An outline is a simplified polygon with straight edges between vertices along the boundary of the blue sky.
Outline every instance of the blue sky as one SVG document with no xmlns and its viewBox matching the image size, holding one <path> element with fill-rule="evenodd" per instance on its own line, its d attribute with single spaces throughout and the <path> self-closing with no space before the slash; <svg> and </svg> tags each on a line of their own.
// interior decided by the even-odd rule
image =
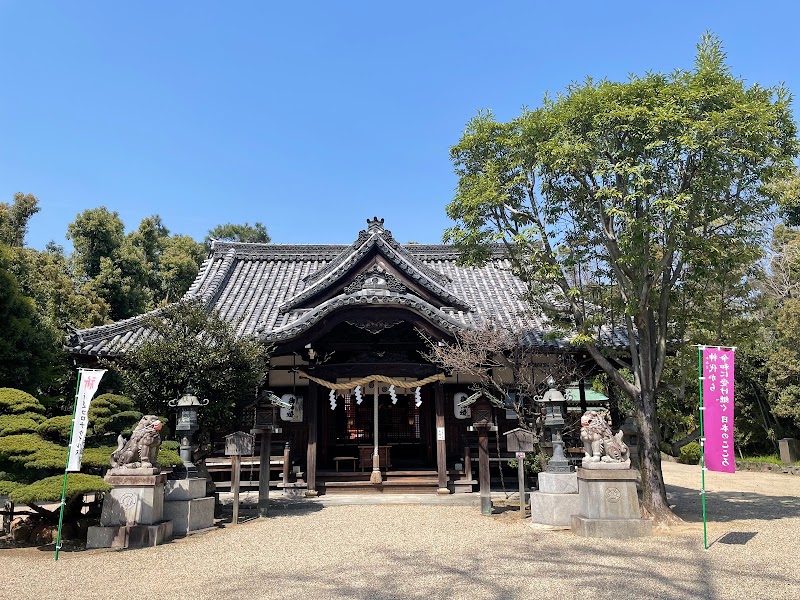
<svg viewBox="0 0 800 600">
<path fill-rule="evenodd" d="M 17 190 L 37 195 L 43 209 L 32 221 L 27 243 L 40 249 L 51 239 L 63 244 L 67 225 L 81 210 L 102 205 L 119 212 L 129 230 L 149 214 L 160 214 L 169 229 L 201 239 L 209 228 L 224 222 L 262 221 L 277 243 L 350 243 L 371 215 L 382 216 L 400 242 L 438 243 L 448 221 L 443 209 L 452 197 L 456 179 L 447 153 L 477 109 L 490 108 L 502 119 L 511 119 L 523 105 L 537 107 L 545 91 L 556 92 L 587 76 L 623 80 L 629 74 L 691 67 L 696 44 L 708 28 L 723 39 L 734 74 L 769 86 L 783 81 L 797 94 L 800 88 L 799 2 L 781 2 L 475 2 L 116 2 L 0 0 L 0 201 L 10 201 Z"/>
</svg>

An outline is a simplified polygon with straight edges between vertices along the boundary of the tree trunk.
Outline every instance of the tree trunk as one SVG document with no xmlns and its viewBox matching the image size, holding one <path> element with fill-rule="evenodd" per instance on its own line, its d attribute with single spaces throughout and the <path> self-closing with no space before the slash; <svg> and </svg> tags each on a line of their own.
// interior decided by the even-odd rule
<svg viewBox="0 0 800 600">
<path fill-rule="evenodd" d="M 661 466 L 660 448 L 659 446 L 660 438 L 657 426 L 655 390 L 643 390 L 635 399 L 635 408 L 639 429 L 639 461 L 641 474 L 642 496 L 643 509 L 652 516 L 656 524 L 665 525 L 682 521 L 672 511 L 668 504 Z"/>
</svg>

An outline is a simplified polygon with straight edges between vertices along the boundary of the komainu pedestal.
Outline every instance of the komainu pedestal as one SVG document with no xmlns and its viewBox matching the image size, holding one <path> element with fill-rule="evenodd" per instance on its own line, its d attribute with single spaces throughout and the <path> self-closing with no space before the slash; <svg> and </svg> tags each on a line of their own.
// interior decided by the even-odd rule
<svg viewBox="0 0 800 600">
<path fill-rule="evenodd" d="M 89 527 L 87 537 L 87 548 L 129 548 L 154 546 L 172 539 L 172 522 L 163 520 L 164 485 L 167 475 L 151 473 L 156 469 L 127 469 L 124 474 L 119 474 L 122 469 L 112 469 L 104 480 L 114 487 L 105 495 L 99 526 Z M 150 471 L 150 474 L 132 474 L 136 471 Z"/>
<path fill-rule="evenodd" d="M 579 504 L 579 513 L 572 516 L 572 531 L 577 535 L 585 537 L 616 538 L 647 537 L 652 535 L 652 520 L 641 518 L 636 486 L 637 472 L 631 469 L 611 468 L 604 468 L 599 464 L 594 468 L 580 468 L 577 471 Z"/>
<path fill-rule="evenodd" d="M 87 534 L 87 548 L 132 548 L 158 545 L 172 539 L 172 522 L 163 518 L 165 475 L 160 474 L 157 457 L 161 441 L 159 433 L 162 425 L 157 416 L 144 415 L 128 440 L 119 435 L 117 449 L 111 456 L 111 468 L 104 479 L 113 488 L 105 494 L 100 522 L 100 526 L 90 527 Z"/>
</svg>

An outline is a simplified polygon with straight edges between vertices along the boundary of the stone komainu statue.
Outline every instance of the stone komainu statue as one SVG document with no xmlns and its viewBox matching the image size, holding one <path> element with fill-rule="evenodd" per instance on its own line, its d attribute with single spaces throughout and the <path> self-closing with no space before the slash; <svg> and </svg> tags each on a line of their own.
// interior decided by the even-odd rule
<svg viewBox="0 0 800 600">
<path fill-rule="evenodd" d="M 595 411 L 589 410 L 581 418 L 581 431 L 580 436 L 584 446 L 584 462 L 608 462 L 623 463 L 629 460 L 629 449 L 623 441 L 623 433 L 621 430 L 614 436 L 607 421 L 608 411 Z"/>
<path fill-rule="evenodd" d="M 127 441 L 120 435 L 118 439 L 118 448 L 111 456 L 111 467 L 116 468 L 158 468 L 157 456 L 161 442 L 159 431 L 163 425 L 157 416 L 151 415 L 143 416 Z"/>
</svg>

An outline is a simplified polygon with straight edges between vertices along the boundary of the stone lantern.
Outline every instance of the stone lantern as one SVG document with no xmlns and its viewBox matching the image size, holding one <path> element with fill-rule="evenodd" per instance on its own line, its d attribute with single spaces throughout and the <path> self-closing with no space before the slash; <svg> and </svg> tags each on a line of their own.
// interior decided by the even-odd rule
<svg viewBox="0 0 800 600">
<path fill-rule="evenodd" d="M 562 393 L 555 389 L 551 388 L 540 398 L 536 400 L 544 405 L 546 410 L 544 426 L 550 428 L 553 451 L 553 455 L 547 466 L 546 471 L 552 473 L 571 473 L 571 468 L 567 459 L 564 453 L 564 446 L 561 432 L 564 427 L 564 419 L 561 412 L 561 406 L 565 404 L 565 399 Z"/>
<path fill-rule="evenodd" d="M 183 466 L 175 470 L 182 478 L 193 478 L 198 477 L 198 471 L 192 460 L 192 438 L 199 429 L 198 414 L 199 407 L 209 404 L 209 399 L 199 400 L 194 394 L 194 390 L 190 384 L 181 398 L 168 401 L 169 406 L 177 408 L 176 431 L 180 436 L 180 447 L 179 451 Z"/>
</svg>

